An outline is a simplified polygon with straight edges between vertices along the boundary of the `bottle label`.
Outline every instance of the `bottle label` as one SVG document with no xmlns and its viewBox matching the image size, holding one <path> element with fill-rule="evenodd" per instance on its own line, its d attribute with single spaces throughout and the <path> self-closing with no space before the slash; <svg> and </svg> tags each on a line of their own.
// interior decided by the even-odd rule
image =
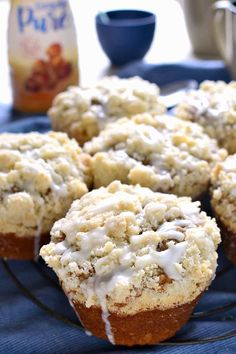
<svg viewBox="0 0 236 354">
<path fill-rule="evenodd" d="M 55 31 L 68 28 L 70 25 L 70 13 L 68 12 L 67 1 L 61 0 L 57 2 L 54 2 L 51 1 L 47 3 L 41 2 L 40 1 L 30 5 L 16 5 L 17 18 L 18 30 L 21 32 L 27 31 L 27 29 L 33 29 L 31 30 L 47 33 L 51 31 Z"/>
<path fill-rule="evenodd" d="M 56 94 L 72 84 L 76 84 L 78 80 L 78 66 L 76 34 L 71 11 L 67 0 L 13 0 L 9 16 L 8 31 L 8 52 L 14 96 L 18 102 L 15 106 L 19 106 L 19 100 L 30 101 L 30 97 L 43 97 L 44 105 L 48 107 Z"/>
</svg>

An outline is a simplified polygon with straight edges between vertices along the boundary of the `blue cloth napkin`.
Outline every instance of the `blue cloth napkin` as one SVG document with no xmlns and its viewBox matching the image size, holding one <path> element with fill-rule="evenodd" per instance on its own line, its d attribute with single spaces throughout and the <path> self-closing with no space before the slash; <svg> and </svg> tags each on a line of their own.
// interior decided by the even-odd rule
<svg viewBox="0 0 236 354">
<path fill-rule="evenodd" d="M 48 117 L 44 116 L 33 116 L 35 117 L 30 117 L 24 118 L 14 121 L 9 122 L 1 125 L 0 128 L 0 133 L 6 132 L 17 133 L 22 132 L 20 133 L 25 133 L 33 131 L 37 131 L 43 133 L 47 132 L 47 131 L 51 130 L 51 125 L 49 120 Z"/>
<path fill-rule="evenodd" d="M 226 352 L 231 354 L 236 353 L 236 337 L 226 340 L 203 344 L 175 346 L 159 345 L 147 347 L 138 347 L 130 348 L 114 346 L 107 342 L 86 334 L 77 328 L 53 317 L 26 297 L 6 270 L 4 266 L 0 261 L 0 354 L 53 354 L 66 354 L 79 353 L 83 354 L 96 353 L 107 354 L 111 353 L 124 354 L 133 353 L 137 354 L 166 353 L 176 354 L 203 353 L 213 354 Z M 200 82 L 204 79 L 215 79 L 230 80 L 229 74 L 221 62 L 196 62 L 167 65 L 149 65 L 142 62 L 133 64 L 121 70 L 118 74 L 123 77 L 138 75 L 153 82 L 164 84 L 182 79 L 196 79 Z M 43 268 L 43 273 L 31 262 L 11 261 L 7 264 L 23 285 L 33 293 L 43 304 L 72 321 L 77 322 L 76 318 L 66 298 L 62 292 L 55 284 L 56 278 L 51 270 L 47 269 L 41 262 L 39 267 Z M 180 332 L 177 339 L 204 338 L 221 335 L 227 332 L 236 331 L 235 319 L 236 313 L 236 307 L 228 311 L 190 321 Z M 202 298 L 196 311 L 204 311 L 236 302 L 236 270 L 233 268 L 225 274 L 216 278 L 209 290 Z M 0 126 L 0 132 L 23 132 L 36 131 L 45 132 L 51 128 L 49 121 L 45 115 L 40 117 L 29 117 Z M 219 265 L 218 271 L 230 265 L 220 249 Z M 53 282 L 47 278 L 52 277 Z"/>
<path fill-rule="evenodd" d="M 190 80 L 195 80 L 199 83 L 205 80 L 222 80 L 228 82 L 231 80 L 230 74 L 222 61 L 218 60 L 195 60 L 191 61 L 187 61 L 178 63 L 148 64 L 143 61 L 134 62 L 126 66 L 118 72 L 118 75 L 123 78 L 125 78 L 137 75 L 141 76 L 142 78 L 155 83 L 161 86 L 170 83 L 174 81 Z"/>
</svg>

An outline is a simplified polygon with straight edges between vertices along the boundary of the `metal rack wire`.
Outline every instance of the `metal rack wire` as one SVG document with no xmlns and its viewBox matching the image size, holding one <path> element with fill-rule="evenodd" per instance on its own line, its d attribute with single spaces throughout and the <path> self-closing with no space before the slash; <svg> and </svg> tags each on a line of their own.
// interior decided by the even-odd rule
<svg viewBox="0 0 236 354">
<path fill-rule="evenodd" d="M 3 267 L 8 275 L 15 284 L 22 294 L 24 296 L 48 315 L 59 321 L 83 331 L 84 329 L 80 322 L 73 320 L 66 316 L 59 313 L 45 304 L 34 294 L 32 290 L 25 286 L 11 266 L 7 260 L 1 260 Z M 222 306 L 217 306 L 212 309 L 195 312 L 191 315 L 190 323 L 196 322 L 200 319 L 207 319 L 212 316 L 221 314 L 221 316 L 217 321 L 236 321 L 236 315 L 225 315 L 226 312 L 230 310 L 236 309 L 236 301 L 235 301 Z M 157 345 L 177 346 L 208 343 L 218 341 L 224 340 L 236 337 L 236 328 L 235 330 L 227 331 L 225 333 L 205 338 L 193 338 L 182 339 L 177 336 L 173 339 Z M 41 262 L 37 262 L 29 261 L 30 265 L 37 271 L 47 284 L 61 292 L 62 292 L 61 288 L 57 281 L 50 274 L 47 267 Z M 229 265 L 217 273 L 217 278 L 224 277 L 234 266 Z"/>
</svg>

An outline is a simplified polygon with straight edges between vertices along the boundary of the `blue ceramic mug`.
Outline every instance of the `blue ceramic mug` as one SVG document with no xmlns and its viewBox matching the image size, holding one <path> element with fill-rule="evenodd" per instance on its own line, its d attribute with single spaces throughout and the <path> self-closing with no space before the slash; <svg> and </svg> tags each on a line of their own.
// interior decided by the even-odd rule
<svg viewBox="0 0 236 354">
<path fill-rule="evenodd" d="M 137 60 L 142 59 L 148 51 L 151 45 L 155 31 L 156 17 L 153 13 L 140 10 L 115 10 L 102 13 L 96 14 L 96 29 L 101 46 L 113 65 L 118 66 Z"/>
</svg>

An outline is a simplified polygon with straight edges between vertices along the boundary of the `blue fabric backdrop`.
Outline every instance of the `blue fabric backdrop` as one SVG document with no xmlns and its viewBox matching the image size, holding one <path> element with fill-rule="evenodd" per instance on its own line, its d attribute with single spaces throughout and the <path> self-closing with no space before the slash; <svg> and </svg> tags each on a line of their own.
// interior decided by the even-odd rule
<svg viewBox="0 0 236 354">
<path fill-rule="evenodd" d="M 124 354 L 128 353 L 143 354 L 160 353 L 187 354 L 191 352 L 208 354 L 223 353 L 236 353 L 236 337 L 221 341 L 204 344 L 177 346 L 159 346 L 126 348 L 113 346 L 107 342 L 93 337 L 89 337 L 81 330 L 54 318 L 25 297 L 5 270 L 4 266 L 0 262 L 0 354 L 39 353 L 49 354 L 54 353 L 60 354 L 79 353 L 83 354 L 94 353 L 111 353 Z M 205 79 L 221 79 L 229 82 L 230 76 L 221 61 L 208 62 L 198 61 L 177 64 L 149 65 L 142 62 L 132 64 L 122 69 L 119 74 L 122 78 L 134 75 L 139 75 L 144 78 L 162 85 L 173 81 L 187 79 L 195 79 L 199 82 Z M 12 261 L 8 263 L 13 271 L 24 285 L 29 289 L 46 305 L 75 322 L 76 318 L 65 297 L 61 290 L 56 287 L 36 269 L 32 262 L 24 262 Z M 192 320 L 181 332 L 177 338 L 204 338 L 224 334 L 225 332 L 236 331 L 235 319 L 236 313 L 236 308 L 213 316 Z M 233 268 L 224 275 L 215 279 L 210 289 L 202 298 L 197 310 L 206 310 L 236 302 L 236 270 Z M 44 132 L 50 129 L 50 125 L 47 116 L 20 119 L 10 123 L 1 123 L 0 132 L 8 131 L 15 132 L 37 131 Z M 218 270 L 229 265 L 221 250 Z M 51 276 L 55 279 L 52 271 L 42 268 Z M 9 108 L 3 107 L 1 114 L 4 115 L 4 111 L 9 112 Z"/>
</svg>

